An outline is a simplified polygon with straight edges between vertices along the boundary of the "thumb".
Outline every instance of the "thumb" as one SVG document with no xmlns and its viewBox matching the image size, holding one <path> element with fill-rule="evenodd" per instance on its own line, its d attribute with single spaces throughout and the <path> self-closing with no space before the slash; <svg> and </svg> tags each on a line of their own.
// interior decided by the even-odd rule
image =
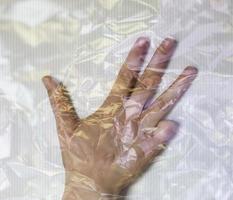
<svg viewBox="0 0 233 200">
<path fill-rule="evenodd" d="M 42 78 L 42 81 L 47 91 L 52 109 L 56 120 L 58 130 L 58 134 L 66 135 L 71 136 L 73 133 L 76 127 L 79 125 L 80 119 L 77 114 L 71 98 L 66 88 L 62 83 L 52 76 L 47 75 Z"/>
</svg>

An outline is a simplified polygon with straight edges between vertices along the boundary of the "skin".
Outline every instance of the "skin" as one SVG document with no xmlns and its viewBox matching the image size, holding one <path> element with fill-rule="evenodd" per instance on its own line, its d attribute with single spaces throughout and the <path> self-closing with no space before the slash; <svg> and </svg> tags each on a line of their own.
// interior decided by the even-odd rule
<svg viewBox="0 0 233 200">
<path fill-rule="evenodd" d="M 130 186 L 145 170 L 150 165 L 152 160 L 164 150 L 166 146 L 176 133 L 179 125 L 173 121 L 164 119 L 189 87 L 197 74 L 197 69 L 194 67 L 186 67 L 169 88 L 160 95 L 157 99 L 152 102 L 151 99 L 155 95 L 162 77 L 175 50 L 177 43 L 174 39 L 167 38 L 160 44 L 143 73 L 139 75 L 144 60 L 148 51 L 150 44 L 149 38 L 141 37 L 134 44 L 127 57 L 108 96 L 99 109 L 88 117 L 80 119 L 76 112 L 70 96 L 65 86 L 59 81 L 53 77 L 48 75 L 43 77 L 42 80 L 47 90 L 51 105 L 55 116 L 58 134 L 66 176 L 65 188 L 63 200 L 78 200 L 121 199 L 120 192 Z"/>
</svg>

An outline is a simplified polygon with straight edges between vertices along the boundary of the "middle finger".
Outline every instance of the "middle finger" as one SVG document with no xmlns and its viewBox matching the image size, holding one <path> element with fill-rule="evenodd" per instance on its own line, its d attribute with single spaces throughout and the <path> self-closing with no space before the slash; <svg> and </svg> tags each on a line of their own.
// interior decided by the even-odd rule
<svg viewBox="0 0 233 200">
<path fill-rule="evenodd" d="M 128 119 L 133 116 L 138 115 L 141 113 L 144 107 L 147 103 L 147 101 L 150 101 L 153 96 L 154 96 L 165 70 L 166 69 L 171 58 L 174 52 L 177 45 L 177 43 L 175 39 L 170 38 L 166 38 L 159 46 L 156 50 L 145 70 L 144 73 L 140 76 L 132 93 L 130 97 L 125 103 L 125 109 L 127 113 L 127 109 L 128 110 L 128 114 L 126 113 L 127 120 Z"/>
</svg>

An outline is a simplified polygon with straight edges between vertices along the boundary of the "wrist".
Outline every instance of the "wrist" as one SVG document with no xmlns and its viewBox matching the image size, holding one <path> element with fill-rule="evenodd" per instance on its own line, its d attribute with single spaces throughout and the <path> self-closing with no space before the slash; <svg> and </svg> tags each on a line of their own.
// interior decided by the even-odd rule
<svg viewBox="0 0 233 200">
<path fill-rule="evenodd" d="M 120 191 L 119 191 L 110 185 L 107 187 L 100 183 L 95 183 L 95 181 L 85 176 L 78 173 L 71 172 L 71 173 L 66 172 L 66 176 L 65 187 L 63 196 L 62 200 L 111 200 L 117 200 L 121 199 L 119 195 Z"/>
</svg>

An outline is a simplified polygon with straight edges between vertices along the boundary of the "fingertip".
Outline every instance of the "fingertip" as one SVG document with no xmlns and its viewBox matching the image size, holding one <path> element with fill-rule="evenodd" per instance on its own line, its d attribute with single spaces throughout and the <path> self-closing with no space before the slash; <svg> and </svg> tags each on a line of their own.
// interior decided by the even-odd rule
<svg viewBox="0 0 233 200">
<path fill-rule="evenodd" d="M 177 131 L 179 127 L 179 123 L 173 120 L 163 120 L 159 122 L 158 127 L 165 128 L 165 129 L 169 129 L 169 131 L 176 132 L 177 132 Z"/>
<path fill-rule="evenodd" d="M 51 82 L 51 78 L 53 78 L 49 75 L 46 75 L 41 78 L 41 79 L 43 83 L 47 90 L 48 88 L 49 90 L 49 86 L 50 84 L 49 83 Z"/>
<path fill-rule="evenodd" d="M 175 38 L 171 37 L 169 37 L 165 38 L 165 40 L 163 42 L 164 47 L 169 50 L 170 49 L 176 46 L 177 44 L 177 40 Z"/>
<path fill-rule="evenodd" d="M 197 75 L 198 73 L 198 69 L 196 67 L 192 66 L 187 66 L 184 70 L 184 74 L 187 75 Z"/>
<path fill-rule="evenodd" d="M 51 80 L 52 77 L 50 75 L 46 75 L 41 78 L 41 79 L 44 84 Z"/>
<path fill-rule="evenodd" d="M 169 36 L 165 38 L 165 39 L 175 42 L 173 43 L 178 43 L 178 40 L 173 36 Z"/>
<path fill-rule="evenodd" d="M 161 134 L 160 137 L 161 137 L 160 139 L 164 142 L 168 142 L 175 136 L 178 131 L 179 127 L 179 123 L 175 121 L 171 120 L 164 120 L 159 122 L 158 126 L 161 130 Z"/>
<path fill-rule="evenodd" d="M 177 122 L 173 120 L 167 120 L 168 125 L 169 123 L 170 129 L 170 130 L 176 134 L 177 133 L 180 126 L 181 125 Z"/>
<path fill-rule="evenodd" d="M 162 59 L 168 59 L 165 61 L 169 60 L 174 53 L 177 46 L 177 40 L 174 38 L 168 37 L 164 39 L 160 44 L 156 50 L 156 54 L 154 55 L 157 55 L 153 58 L 156 58 L 160 60 L 160 62 L 162 62 L 161 59 L 164 60 Z M 164 57 L 165 55 L 165 58 Z"/>
<path fill-rule="evenodd" d="M 148 48 L 150 44 L 150 38 L 145 36 L 142 36 L 138 38 L 135 43 L 136 46 L 141 47 Z"/>
<path fill-rule="evenodd" d="M 46 75 L 42 77 L 42 81 L 47 89 L 49 90 L 50 89 L 55 89 L 58 85 L 60 82 L 60 81 L 50 75 Z"/>
</svg>

